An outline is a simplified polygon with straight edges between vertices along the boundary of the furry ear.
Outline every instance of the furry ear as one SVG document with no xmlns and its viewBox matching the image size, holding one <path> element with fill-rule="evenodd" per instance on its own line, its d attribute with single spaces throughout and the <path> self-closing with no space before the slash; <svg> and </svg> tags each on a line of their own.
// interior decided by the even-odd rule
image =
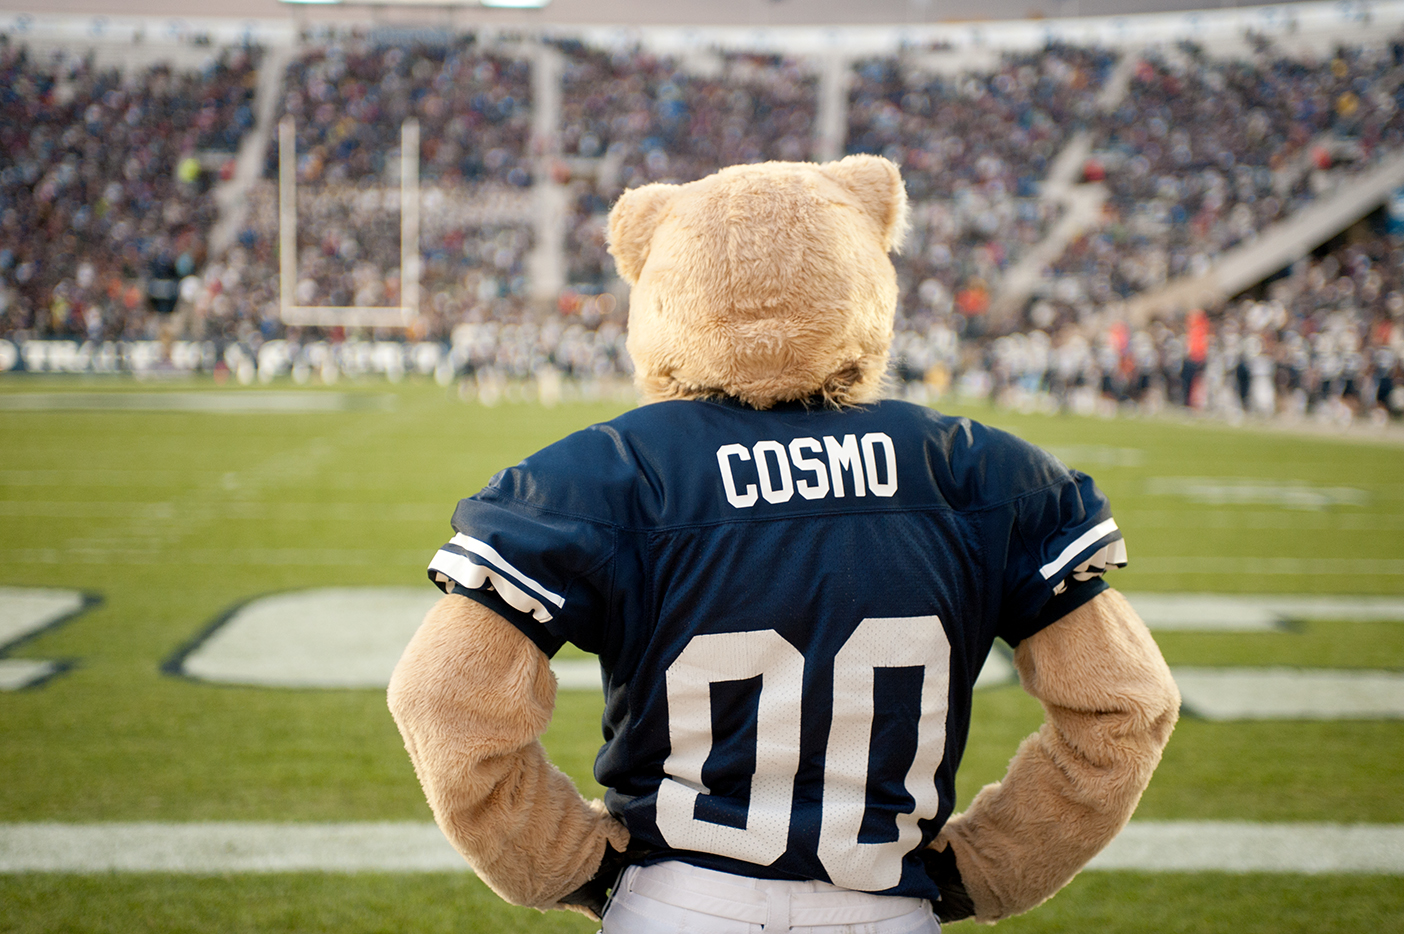
<svg viewBox="0 0 1404 934">
<path fill-rule="evenodd" d="M 889 251 L 899 248 L 906 232 L 908 207 L 905 189 L 898 167 L 888 159 L 878 156 L 859 154 L 821 165 L 820 170 L 827 176 L 851 192 L 861 206 L 876 222 L 883 238 L 883 249 Z"/>
<path fill-rule="evenodd" d="M 615 203 L 608 216 L 608 250 L 615 260 L 620 275 L 631 285 L 635 285 L 648 257 L 653 234 L 667 207 L 677 193 L 678 186 L 661 183 L 653 183 L 624 192 Z"/>
</svg>

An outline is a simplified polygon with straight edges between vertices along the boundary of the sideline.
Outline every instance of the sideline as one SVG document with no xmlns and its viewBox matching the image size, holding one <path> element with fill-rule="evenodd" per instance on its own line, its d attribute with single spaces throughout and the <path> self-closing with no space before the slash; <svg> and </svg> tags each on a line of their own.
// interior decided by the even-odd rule
<svg viewBox="0 0 1404 934">
<path fill-rule="evenodd" d="M 195 392 L 20 392 L 0 394 L 0 411 L 92 411 L 191 412 L 207 414 L 305 414 L 335 412 L 392 411 L 397 401 L 395 395 L 331 392 L 322 390 L 284 391 L 217 389 Z"/>
<path fill-rule="evenodd" d="M 67 873 L 156 872 L 199 874 L 293 872 L 469 872 L 469 868 L 431 822 L 276 823 L 204 823 L 0 824 L 0 873 L 43 872 Z M 1132 823 L 1087 867 L 1091 870 L 1264 872 L 1285 873 L 1357 873 L 1404 875 L 1404 824 L 1350 825 L 1324 823 L 1171 822 L 1139 821 Z"/>
</svg>

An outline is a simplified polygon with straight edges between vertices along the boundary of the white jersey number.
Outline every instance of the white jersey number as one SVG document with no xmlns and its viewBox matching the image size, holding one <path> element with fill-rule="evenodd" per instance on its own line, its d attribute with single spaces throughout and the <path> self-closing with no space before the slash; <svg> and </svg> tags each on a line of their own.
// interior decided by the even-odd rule
<svg viewBox="0 0 1404 934">
<path fill-rule="evenodd" d="M 761 865 L 773 863 L 787 850 L 795 779 L 799 764 L 804 657 L 774 630 L 696 636 L 666 671 L 671 751 L 657 798 L 657 825 L 669 846 L 726 856 Z M 864 619 L 834 658 L 833 715 L 827 747 L 818 856 L 835 885 L 862 891 L 880 891 L 899 884 L 902 858 L 916 846 L 920 836 L 919 820 L 935 818 L 940 804 L 933 776 L 943 760 L 949 679 L 949 642 L 937 616 Z M 876 668 L 920 667 L 923 673 L 916 755 L 905 777 L 905 788 L 914 801 L 913 809 L 897 817 L 898 839 L 881 843 L 860 843 L 858 838 L 866 807 L 871 734 L 875 715 L 873 689 Z M 761 677 L 757 724 L 756 766 L 744 830 L 695 818 L 697 795 L 710 793 L 702 781 L 702 768 L 713 747 L 710 694 L 712 683 Z"/>
</svg>

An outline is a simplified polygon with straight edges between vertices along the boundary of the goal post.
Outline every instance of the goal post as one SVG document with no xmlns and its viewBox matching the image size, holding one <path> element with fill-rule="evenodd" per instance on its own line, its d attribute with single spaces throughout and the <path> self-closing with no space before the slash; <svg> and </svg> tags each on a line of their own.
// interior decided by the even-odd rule
<svg viewBox="0 0 1404 934">
<path fill-rule="evenodd" d="M 420 292 L 420 242 L 419 123 L 414 119 L 406 120 L 401 126 L 400 178 L 400 304 L 395 306 L 314 306 L 297 304 L 298 247 L 296 137 L 294 118 L 289 114 L 279 122 L 279 199 L 278 203 L 280 296 L 281 318 L 286 325 L 335 327 L 410 328 L 419 316 Z"/>
</svg>

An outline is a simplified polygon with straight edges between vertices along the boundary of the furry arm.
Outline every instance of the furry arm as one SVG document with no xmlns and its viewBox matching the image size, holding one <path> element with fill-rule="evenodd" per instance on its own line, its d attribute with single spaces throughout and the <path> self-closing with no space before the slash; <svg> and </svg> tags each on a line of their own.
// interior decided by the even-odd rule
<svg viewBox="0 0 1404 934">
<path fill-rule="evenodd" d="M 597 801 L 585 802 L 570 779 L 549 763 L 539 738 L 549 724 L 557 687 L 546 656 L 512 625 L 484 606 L 460 596 L 448 595 L 432 608 L 395 668 L 387 699 L 439 827 L 485 882 L 507 901 L 544 910 L 565 907 L 559 900 L 592 878 L 601 862 L 607 841 L 623 852 L 630 835 Z"/>
<path fill-rule="evenodd" d="M 1024 689 L 1043 703 L 1047 722 L 1020 745 L 1002 782 L 983 787 L 966 812 L 950 819 L 933 845 L 939 851 L 950 845 L 978 921 L 993 922 L 1037 906 L 1062 887 L 1125 826 L 1148 783 L 1177 720 L 1180 698 L 1167 666 L 1143 622 L 1120 593 L 1110 589 L 1017 646 L 1015 661 Z"/>
</svg>

